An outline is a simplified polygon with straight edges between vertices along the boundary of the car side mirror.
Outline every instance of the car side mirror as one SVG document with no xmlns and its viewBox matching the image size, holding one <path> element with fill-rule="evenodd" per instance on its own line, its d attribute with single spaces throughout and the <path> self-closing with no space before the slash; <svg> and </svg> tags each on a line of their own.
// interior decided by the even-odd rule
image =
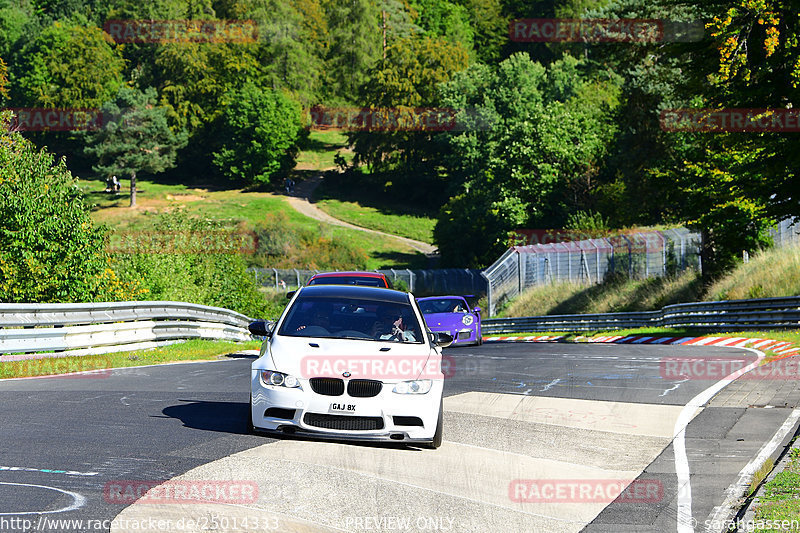
<svg viewBox="0 0 800 533">
<path fill-rule="evenodd" d="M 442 332 L 433 332 L 432 337 L 433 343 L 437 346 L 442 347 L 446 347 L 450 346 L 453 342 L 453 337 L 449 334 Z"/>
<path fill-rule="evenodd" d="M 252 335 L 262 337 L 270 337 L 272 334 L 273 323 L 262 319 L 259 319 L 254 321 L 249 324 L 248 329 Z"/>
<path fill-rule="evenodd" d="M 297 292 L 295 291 L 288 291 L 286 294 L 286 298 L 289 299 L 291 299 L 294 295 Z"/>
<path fill-rule="evenodd" d="M 473 310 L 474 313 L 480 315 L 481 309 L 480 307 L 474 307 Z"/>
</svg>

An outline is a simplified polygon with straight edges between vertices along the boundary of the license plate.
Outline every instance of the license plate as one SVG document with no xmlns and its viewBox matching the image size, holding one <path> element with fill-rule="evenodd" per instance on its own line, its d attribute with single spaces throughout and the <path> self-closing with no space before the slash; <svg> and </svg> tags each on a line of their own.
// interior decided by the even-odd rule
<svg viewBox="0 0 800 533">
<path fill-rule="evenodd" d="M 330 412 L 353 413 L 356 411 L 356 407 L 354 404 L 336 403 L 335 402 L 330 404 Z"/>
</svg>

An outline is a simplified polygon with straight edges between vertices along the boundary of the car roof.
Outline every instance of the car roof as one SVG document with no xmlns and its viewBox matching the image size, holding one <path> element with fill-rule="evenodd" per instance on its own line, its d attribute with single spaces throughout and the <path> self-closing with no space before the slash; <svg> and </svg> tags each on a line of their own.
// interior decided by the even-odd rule
<svg viewBox="0 0 800 533">
<path fill-rule="evenodd" d="M 365 271 L 343 271 L 339 272 L 330 272 L 318 273 L 311 277 L 313 278 L 330 277 L 341 277 L 358 276 L 376 278 L 383 279 L 385 278 L 384 274 L 380 273 Z"/>
<path fill-rule="evenodd" d="M 347 298 L 354 298 L 378 301 L 390 303 L 409 303 L 408 293 L 384 288 L 347 285 L 314 285 L 301 288 L 299 297 Z"/>
<path fill-rule="evenodd" d="M 455 296 L 452 295 L 448 296 L 436 296 L 420 298 L 417 299 L 418 301 L 431 300 L 454 299 L 452 300 L 464 300 L 464 298 L 460 296 Z"/>
</svg>

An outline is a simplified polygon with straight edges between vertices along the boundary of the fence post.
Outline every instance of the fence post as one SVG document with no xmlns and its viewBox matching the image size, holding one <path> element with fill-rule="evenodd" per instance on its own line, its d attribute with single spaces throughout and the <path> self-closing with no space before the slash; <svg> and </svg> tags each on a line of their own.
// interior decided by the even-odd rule
<svg viewBox="0 0 800 533">
<path fill-rule="evenodd" d="M 413 277 L 413 273 L 410 269 L 406 269 L 406 270 L 409 274 L 409 292 L 412 292 L 413 294 L 414 288 Z"/>
<path fill-rule="evenodd" d="M 586 260 L 585 253 L 583 249 L 581 249 L 581 265 L 582 269 L 581 271 L 582 277 L 585 272 L 587 282 L 591 284 L 591 279 L 588 267 L 588 264 Z"/>
<path fill-rule="evenodd" d="M 622 235 L 622 238 L 626 240 L 628 251 L 628 276 L 631 280 L 633 276 L 633 271 L 632 250 L 631 241 L 626 236 Z"/>
<path fill-rule="evenodd" d="M 275 288 L 277 291 L 279 287 L 278 282 L 278 273 L 277 269 L 273 268 L 275 279 Z"/>
<path fill-rule="evenodd" d="M 300 282 L 300 275 L 298 270 L 297 269 L 293 269 L 296 275 L 296 285 L 298 289 L 301 285 Z"/>
<path fill-rule="evenodd" d="M 492 289 L 492 282 L 490 278 L 486 274 L 483 270 L 480 274 L 487 282 L 487 307 L 486 311 L 488 317 L 492 317 L 494 314 L 493 300 Z"/>
<path fill-rule="evenodd" d="M 566 250 L 566 254 L 568 270 L 568 281 L 571 283 L 573 280 L 572 276 L 571 259 L 572 255 L 573 255 L 569 248 L 566 244 L 562 243 L 564 247 Z"/>
<path fill-rule="evenodd" d="M 681 259 L 681 271 L 685 270 L 686 268 L 685 242 L 685 239 L 683 235 L 681 235 L 680 249 Z"/>
</svg>

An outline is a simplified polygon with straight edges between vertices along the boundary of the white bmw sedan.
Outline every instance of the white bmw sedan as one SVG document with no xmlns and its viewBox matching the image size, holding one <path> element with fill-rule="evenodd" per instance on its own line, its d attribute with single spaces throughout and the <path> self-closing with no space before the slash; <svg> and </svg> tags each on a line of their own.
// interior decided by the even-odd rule
<svg viewBox="0 0 800 533">
<path fill-rule="evenodd" d="M 323 438 L 394 441 L 437 448 L 442 442 L 442 404 L 443 380 L 441 347 L 449 345 L 452 339 L 449 335 L 428 330 L 412 294 L 381 288 L 333 285 L 320 285 L 300 288 L 275 324 L 256 321 L 250 327 L 252 334 L 266 336 L 258 359 L 252 364 L 251 387 L 251 430 L 255 432 L 277 432 L 309 435 Z"/>
</svg>

